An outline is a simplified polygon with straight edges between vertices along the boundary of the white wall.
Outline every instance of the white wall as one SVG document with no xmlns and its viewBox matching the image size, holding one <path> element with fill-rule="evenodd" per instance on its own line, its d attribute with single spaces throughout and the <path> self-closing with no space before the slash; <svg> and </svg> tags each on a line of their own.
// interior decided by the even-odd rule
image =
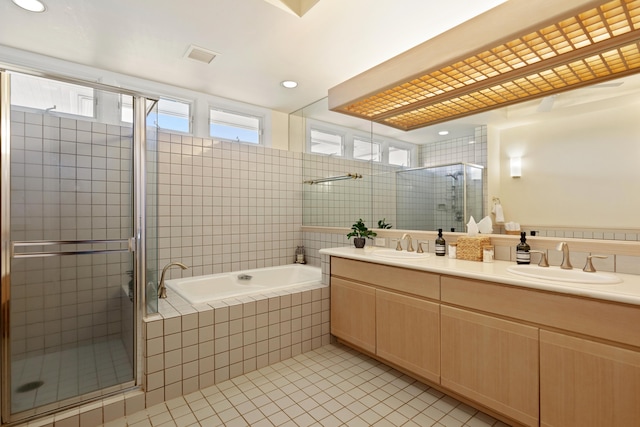
<svg viewBox="0 0 640 427">
<path fill-rule="evenodd" d="M 637 228 L 639 224 L 640 198 L 637 191 L 640 180 L 640 102 L 635 101 L 630 104 L 611 104 L 599 111 L 580 112 L 568 118 L 550 120 L 538 123 L 514 127 L 506 130 L 490 128 L 492 152 L 496 150 L 495 144 L 499 144 L 499 166 L 501 171 L 498 186 L 495 180 L 491 180 L 490 196 L 499 196 L 505 210 L 506 220 L 528 225 L 545 226 Z M 509 177 L 509 156 L 522 156 L 522 178 Z M 495 172 L 495 164 L 489 164 L 489 170 Z"/>
</svg>

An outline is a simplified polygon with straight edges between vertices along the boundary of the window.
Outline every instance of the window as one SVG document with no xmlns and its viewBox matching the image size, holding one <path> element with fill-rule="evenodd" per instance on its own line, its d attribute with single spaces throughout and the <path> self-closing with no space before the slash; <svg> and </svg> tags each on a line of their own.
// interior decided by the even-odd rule
<svg viewBox="0 0 640 427">
<path fill-rule="evenodd" d="M 356 137 L 355 136 L 353 144 L 353 159 L 381 162 L 381 145 L 377 143 L 373 143 L 367 140 Z"/>
<path fill-rule="evenodd" d="M 20 74 L 11 74 L 12 105 L 56 113 L 60 113 L 91 118 L 95 117 L 95 93 L 93 88 L 43 78 Z"/>
<path fill-rule="evenodd" d="M 215 109 L 210 109 L 210 136 L 216 138 L 223 140 L 256 144 L 260 144 L 261 128 L 261 118 L 254 116 L 234 112 Z"/>
<path fill-rule="evenodd" d="M 343 154 L 343 136 L 339 134 L 327 132 L 312 128 L 310 132 L 311 148 L 311 153 L 342 156 Z"/>
<path fill-rule="evenodd" d="M 186 102 L 172 100 L 161 98 L 158 102 L 158 122 L 157 124 L 160 129 L 187 133 L 191 133 L 190 104 Z M 133 97 L 128 95 L 121 95 L 121 121 L 128 123 L 133 123 Z"/>
<path fill-rule="evenodd" d="M 396 147 L 389 145 L 389 164 L 393 165 L 409 167 L 410 165 L 410 150 Z"/>
</svg>

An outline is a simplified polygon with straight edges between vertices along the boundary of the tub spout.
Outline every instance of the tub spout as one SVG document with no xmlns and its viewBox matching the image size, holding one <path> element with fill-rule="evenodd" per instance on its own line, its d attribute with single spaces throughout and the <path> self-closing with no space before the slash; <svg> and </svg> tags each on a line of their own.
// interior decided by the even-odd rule
<svg viewBox="0 0 640 427">
<path fill-rule="evenodd" d="M 171 262 L 164 267 L 161 274 L 161 278 L 157 290 L 159 298 L 167 298 L 166 288 L 165 283 L 165 274 L 168 269 L 173 266 L 179 266 L 179 267 L 184 270 L 189 268 L 185 265 L 179 262 Z"/>
</svg>

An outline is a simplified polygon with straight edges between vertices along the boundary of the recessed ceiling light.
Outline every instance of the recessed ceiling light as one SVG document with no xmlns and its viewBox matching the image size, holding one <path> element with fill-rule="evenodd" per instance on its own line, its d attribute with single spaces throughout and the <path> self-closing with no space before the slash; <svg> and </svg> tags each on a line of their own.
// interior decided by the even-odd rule
<svg viewBox="0 0 640 427">
<path fill-rule="evenodd" d="M 475 140 L 471 140 L 470 142 L 469 140 L 469 144 L 475 144 Z"/>
<path fill-rule="evenodd" d="M 295 81 L 290 80 L 286 80 L 281 82 L 281 85 L 286 88 L 290 89 L 294 88 L 298 86 L 298 83 Z"/>
<path fill-rule="evenodd" d="M 41 1 L 37 0 L 12 0 L 14 4 L 28 11 L 38 13 L 46 11 L 46 6 Z"/>
<path fill-rule="evenodd" d="M 449 131 L 443 130 L 444 131 L 439 131 L 438 134 L 442 136 L 448 135 L 449 133 Z"/>
</svg>

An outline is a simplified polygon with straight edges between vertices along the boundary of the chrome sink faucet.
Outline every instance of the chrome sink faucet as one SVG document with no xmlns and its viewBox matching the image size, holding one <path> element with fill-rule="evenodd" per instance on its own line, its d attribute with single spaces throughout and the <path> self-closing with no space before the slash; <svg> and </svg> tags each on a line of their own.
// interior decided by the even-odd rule
<svg viewBox="0 0 640 427">
<path fill-rule="evenodd" d="M 563 252 L 563 260 L 561 265 L 560 266 L 561 269 L 572 269 L 573 267 L 570 261 L 570 256 L 568 244 L 565 242 L 560 242 L 557 247 L 556 249 Z"/>
<path fill-rule="evenodd" d="M 398 251 L 402 251 L 402 246 L 401 244 L 402 240 L 407 239 L 408 242 L 407 247 L 407 251 L 410 252 L 414 252 L 414 249 L 412 245 L 412 238 L 410 234 L 406 233 L 404 233 L 402 237 L 398 241 L 396 249 Z"/>
<path fill-rule="evenodd" d="M 179 262 L 171 262 L 164 267 L 162 271 L 161 278 L 157 289 L 158 297 L 161 298 L 167 298 L 167 295 L 165 283 L 165 274 L 168 269 L 173 266 L 179 266 L 183 270 L 188 269 L 187 266 Z"/>
</svg>

